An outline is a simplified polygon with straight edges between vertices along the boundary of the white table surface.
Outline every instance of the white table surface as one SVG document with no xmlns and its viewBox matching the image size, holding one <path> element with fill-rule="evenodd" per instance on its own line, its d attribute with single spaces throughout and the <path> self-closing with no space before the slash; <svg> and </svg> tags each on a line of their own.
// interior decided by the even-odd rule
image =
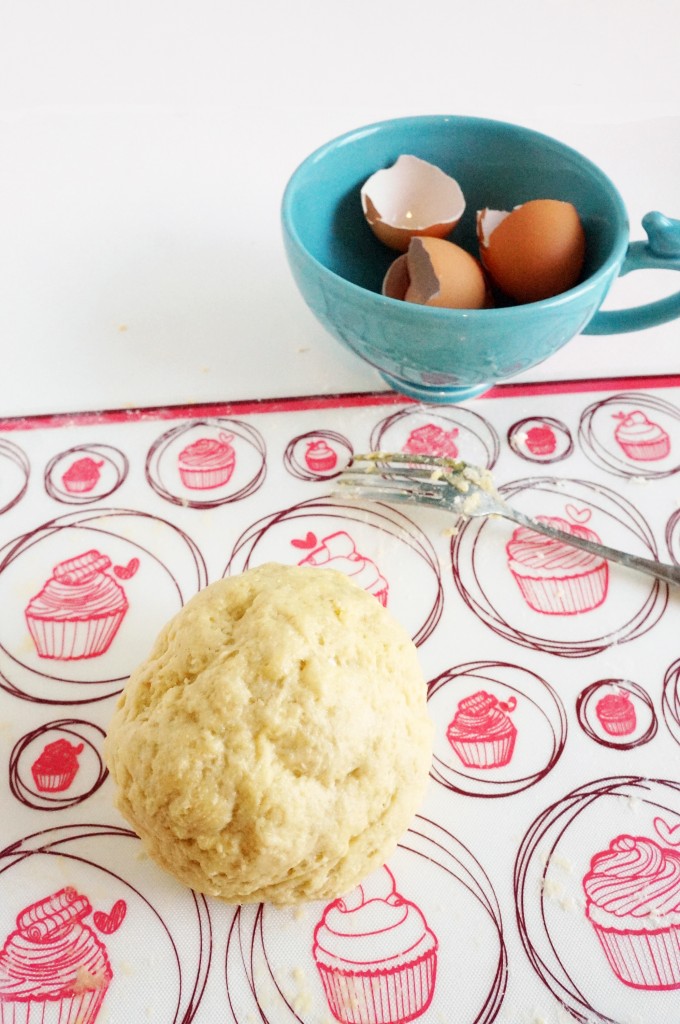
<svg viewBox="0 0 680 1024">
<path fill-rule="evenodd" d="M 345 130 L 383 118 L 419 113 L 473 114 L 515 121 L 552 134 L 585 153 L 613 177 L 629 210 L 633 237 L 641 237 L 640 218 L 651 208 L 680 217 L 680 77 L 677 71 L 680 10 L 676 0 L 534 0 L 419 3 L 347 0 L 334 11 L 325 3 L 302 0 L 234 5 L 216 0 L 28 0 L 8 0 L 0 16 L 0 410 L 0 416 L 383 389 L 382 378 L 335 342 L 312 317 L 298 295 L 286 265 L 279 227 L 280 197 L 291 171 L 312 149 Z M 518 380 L 680 372 L 680 322 L 624 337 L 581 337 Z M 615 283 L 607 307 L 652 299 L 676 288 L 677 274 L 637 274 Z"/>
</svg>

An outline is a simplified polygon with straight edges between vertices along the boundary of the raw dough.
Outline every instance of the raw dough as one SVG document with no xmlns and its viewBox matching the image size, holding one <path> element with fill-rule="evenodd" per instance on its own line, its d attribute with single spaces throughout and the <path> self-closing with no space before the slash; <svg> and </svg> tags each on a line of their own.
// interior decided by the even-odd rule
<svg viewBox="0 0 680 1024">
<path fill-rule="evenodd" d="M 342 574 L 332 570 L 269 564 L 212 584 L 194 597 L 161 632 L 147 661 L 133 673 L 119 701 L 106 741 L 106 761 L 117 788 L 117 805 L 156 862 L 194 889 L 234 903 L 265 901 L 280 903 L 336 898 L 388 859 L 422 799 L 431 762 L 432 727 L 426 709 L 426 688 L 411 639 L 379 602 Z"/>
</svg>

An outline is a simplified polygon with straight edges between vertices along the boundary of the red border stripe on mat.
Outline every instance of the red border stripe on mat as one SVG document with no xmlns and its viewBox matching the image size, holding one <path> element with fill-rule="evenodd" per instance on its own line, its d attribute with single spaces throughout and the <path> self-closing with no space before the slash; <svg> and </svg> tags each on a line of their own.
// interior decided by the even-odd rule
<svg viewBox="0 0 680 1024">
<path fill-rule="evenodd" d="M 0 431 L 6 432 L 92 425 L 103 423 L 125 423 L 193 418 L 273 413 L 300 410 L 364 407 L 371 405 L 396 405 L 414 401 L 397 392 L 378 392 L 319 395 L 192 404 L 157 407 L 88 411 L 0 418 Z M 680 386 L 680 374 L 583 379 L 499 384 L 472 401 L 501 398 L 518 398 L 540 395 L 635 389 L 654 389 Z"/>
</svg>

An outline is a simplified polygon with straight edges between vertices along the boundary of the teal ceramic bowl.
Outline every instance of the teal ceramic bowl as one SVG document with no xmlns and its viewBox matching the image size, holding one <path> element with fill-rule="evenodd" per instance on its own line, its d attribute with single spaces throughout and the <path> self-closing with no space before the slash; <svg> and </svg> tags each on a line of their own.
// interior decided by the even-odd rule
<svg viewBox="0 0 680 1024">
<path fill-rule="evenodd" d="M 546 359 L 580 332 L 615 333 L 648 327 L 680 315 L 680 294 L 643 306 L 616 312 L 597 312 L 615 277 L 632 269 L 659 267 L 680 269 L 680 223 L 653 212 L 644 219 L 649 241 L 629 244 L 628 220 L 622 198 L 606 174 L 582 155 L 548 136 L 508 123 L 463 116 L 421 116 L 386 121 L 352 131 L 322 146 L 297 168 L 286 187 L 282 205 L 282 222 L 286 253 L 295 280 L 308 307 L 332 335 L 377 370 L 394 389 L 427 402 L 454 402 L 472 397 Z M 580 213 L 586 235 L 586 262 L 580 283 L 556 297 L 534 303 L 479 310 L 452 310 L 414 305 L 381 295 L 383 275 L 396 255 L 375 238 L 363 216 L 359 189 L 373 172 L 390 165 L 403 153 L 413 154 L 438 166 L 459 182 L 466 200 L 466 212 L 450 239 L 477 255 L 476 211 L 485 208 L 508 209 L 536 197 L 571 201 Z"/>
</svg>

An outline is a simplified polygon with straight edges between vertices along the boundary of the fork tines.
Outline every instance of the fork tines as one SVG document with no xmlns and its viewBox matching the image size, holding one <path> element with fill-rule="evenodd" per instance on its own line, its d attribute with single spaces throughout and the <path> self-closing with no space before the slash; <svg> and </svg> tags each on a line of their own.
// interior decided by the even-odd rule
<svg viewBox="0 0 680 1024">
<path fill-rule="evenodd" d="M 413 500 L 434 499 L 442 497 L 449 484 L 446 478 L 448 474 L 461 472 L 465 468 L 465 463 L 450 459 L 406 453 L 394 453 L 376 452 L 355 455 L 353 460 L 337 479 L 337 483 L 344 488 L 352 489 L 355 494 L 370 497 L 400 498 Z"/>
<path fill-rule="evenodd" d="M 354 455 L 353 460 L 344 472 L 353 471 L 364 474 L 387 473 L 391 475 L 403 475 L 409 478 L 424 478 L 428 475 L 437 480 L 447 474 L 461 473 L 467 465 L 462 461 L 430 455 L 403 453 L 389 453 L 380 451 L 372 453 L 363 453 Z"/>
</svg>

